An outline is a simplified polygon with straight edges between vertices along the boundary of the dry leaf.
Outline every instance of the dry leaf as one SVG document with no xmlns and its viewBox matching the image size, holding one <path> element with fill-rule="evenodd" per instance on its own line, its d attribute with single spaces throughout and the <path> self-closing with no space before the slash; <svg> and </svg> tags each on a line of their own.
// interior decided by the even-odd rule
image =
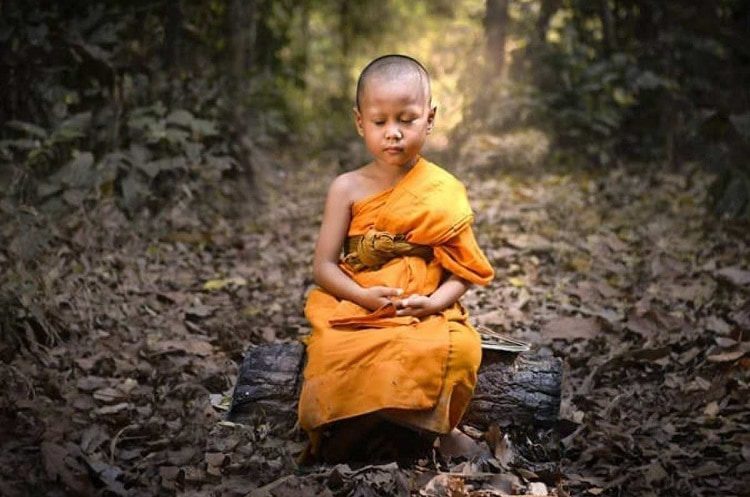
<svg viewBox="0 0 750 497">
<path fill-rule="evenodd" d="M 178 353 L 178 352 L 205 357 L 210 355 L 213 351 L 213 346 L 209 343 L 203 340 L 184 339 L 186 340 L 165 340 L 153 343 L 150 347 L 153 352 L 158 353 Z"/>
<path fill-rule="evenodd" d="M 732 284 L 739 287 L 745 287 L 750 286 L 750 270 L 746 270 L 736 266 L 726 267 L 713 272 L 715 275 L 721 279 L 727 281 Z"/>
<path fill-rule="evenodd" d="M 711 418 L 716 417 L 720 411 L 720 407 L 716 401 L 713 401 L 706 405 L 706 406 L 703 412 L 705 415 Z"/>
<path fill-rule="evenodd" d="M 204 283 L 203 289 L 209 291 L 214 291 L 222 289 L 228 286 L 239 287 L 247 285 L 247 280 L 242 277 L 230 277 L 232 278 L 217 279 L 209 280 Z"/>
<path fill-rule="evenodd" d="M 548 496 L 548 491 L 546 485 L 542 482 L 530 482 L 528 489 L 528 494 L 535 496 Z"/>
<path fill-rule="evenodd" d="M 590 339 L 600 334 L 602 330 L 602 326 L 597 318 L 565 317 L 561 317 L 550 321 L 542 327 L 542 336 L 549 339 L 561 339 L 565 340 L 580 339 Z"/>
</svg>

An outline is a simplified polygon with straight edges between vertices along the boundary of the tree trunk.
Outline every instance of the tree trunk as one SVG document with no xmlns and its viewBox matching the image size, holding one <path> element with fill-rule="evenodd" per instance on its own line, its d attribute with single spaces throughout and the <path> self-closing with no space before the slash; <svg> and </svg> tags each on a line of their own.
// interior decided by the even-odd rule
<svg viewBox="0 0 750 497">
<path fill-rule="evenodd" d="M 562 373 L 562 361 L 558 358 L 530 353 L 518 354 L 488 350 L 484 350 L 474 395 L 462 422 L 482 430 L 499 429 L 510 438 L 514 448 L 515 463 L 551 479 L 557 470 L 557 464 L 560 459 L 557 427 L 559 414 Z M 298 342 L 268 344 L 249 348 L 241 366 L 228 419 L 235 422 L 248 423 L 259 420 L 269 424 L 272 432 L 282 436 L 294 427 L 297 420 L 297 403 L 302 381 L 302 373 L 305 357 L 305 346 Z"/>
<path fill-rule="evenodd" d="M 229 73 L 232 79 L 231 83 L 235 91 L 239 87 L 241 82 L 246 81 L 247 71 L 251 70 L 252 50 L 255 41 L 256 23 L 256 0 L 229 0 L 227 10 L 227 18 L 229 57 Z"/>
<path fill-rule="evenodd" d="M 257 5 L 255 0 L 228 0 L 225 23 L 227 30 L 228 55 L 227 60 L 227 71 L 230 77 L 228 87 L 229 95 L 234 103 L 231 112 L 233 142 L 239 150 L 237 156 L 247 184 L 257 197 L 255 174 L 252 165 L 252 148 L 248 140 L 246 131 L 247 121 L 243 113 L 246 107 L 246 96 L 249 92 L 248 83 L 248 74 L 252 67 L 257 27 Z"/>
<path fill-rule="evenodd" d="M 617 45 L 615 23 L 611 7 L 608 0 L 599 0 L 599 7 L 602 26 L 603 44 L 604 52 L 608 55 L 617 49 Z"/>
<path fill-rule="evenodd" d="M 486 12 L 484 22 L 486 41 L 486 48 L 488 60 L 495 74 L 500 75 L 503 73 L 505 58 L 505 48 L 509 18 L 508 13 L 508 8 L 509 0 L 486 0 Z"/>
<path fill-rule="evenodd" d="M 162 64 L 165 69 L 172 72 L 175 68 L 179 68 L 181 63 L 181 33 L 184 16 L 180 0 L 173 0 L 165 4 L 164 39 L 164 44 L 162 52 Z"/>
<path fill-rule="evenodd" d="M 542 356 L 532 353 L 515 354 L 484 349 L 473 399 L 464 418 L 464 422 L 485 430 L 493 423 L 503 427 L 518 425 L 547 428 L 557 423 L 559 412 L 562 367 L 560 358 Z M 305 357 L 305 346 L 298 342 L 261 345 L 249 348 L 242 363 L 235 388 L 230 416 L 234 420 L 247 420 L 260 414 L 283 429 L 290 429 L 296 421 L 297 400 L 302 381 L 302 370 Z"/>
<path fill-rule="evenodd" d="M 357 15 L 356 6 L 353 6 L 351 0 L 340 0 L 338 11 L 338 32 L 339 36 L 341 61 L 338 65 L 340 95 L 344 97 L 336 102 L 336 106 L 343 110 L 347 109 L 350 105 L 351 100 L 349 96 L 352 85 L 351 75 L 348 64 L 351 58 L 351 49 L 355 34 L 352 27 L 354 22 L 353 16 Z"/>
<path fill-rule="evenodd" d="M 540 43 L 545 43 L 546 41 L 547 32 L 549 28 L 550 21 L 561 6 L 561 0 L 542 0 L 539 15 L 537 19 L 536 26 L 537 38 Z"/>
</svg>

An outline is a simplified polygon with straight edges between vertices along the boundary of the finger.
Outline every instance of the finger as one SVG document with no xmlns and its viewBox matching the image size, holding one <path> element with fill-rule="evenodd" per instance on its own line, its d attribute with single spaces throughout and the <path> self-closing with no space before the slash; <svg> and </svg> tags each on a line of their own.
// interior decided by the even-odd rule
<svg viewBox="0 0 750 497">
<path fill-rule="evenodd" d="M 399 316 L 405 316 L 422 317 L 423 311 L 422 313 L 421 309 L 415 308 L 403 308 L 405 309 L 397 310 L 396 315 Z"/>
<path fill-rule="evenodd" d="M 409 297 L 408 307 L 413 308 L 411 309 L 421 308 L 423 305 L 422 299 L 419 298 L 419 296 L 411 296 L 413 297 Z"/>
</svg>

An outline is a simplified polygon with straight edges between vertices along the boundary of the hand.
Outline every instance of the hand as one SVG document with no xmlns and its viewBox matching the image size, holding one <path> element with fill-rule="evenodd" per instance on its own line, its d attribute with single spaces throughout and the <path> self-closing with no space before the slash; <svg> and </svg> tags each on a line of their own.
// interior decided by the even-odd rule
<svg viewBox="0 0 750 497">
<path fill-rule="evenodd" d="M 390 302 L 394 302 L 394 298 L 403 294 L 403 290 L 399 288 L 388 287 L 384 286 L 374 286 L 363 289 L 362 297 L 358 303 L 369 310 L 373 311 Z"/>
<path fill-rule="evenodd" d="M 397 316 L 414 316 L 420 318 L 435 313 L 439 310 L 431 297 L 423 295 L 415 294 L 396 302 L 397 309 Z"/>
</svg>

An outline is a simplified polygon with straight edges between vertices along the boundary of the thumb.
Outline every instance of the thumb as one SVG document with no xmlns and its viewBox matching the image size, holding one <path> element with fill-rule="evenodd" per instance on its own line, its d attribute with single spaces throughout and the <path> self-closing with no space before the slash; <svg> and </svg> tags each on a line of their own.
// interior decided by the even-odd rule
<svg viewBox="0 0 750 497">
<path fill-rule="evenodd" d="M 383 286 L 381 287 L 380 288 L 382 293 L 384 297 L 397 297 L 405 292 L 401 289 L 399 288 L 395 288 L 388 286 Z"/>
</svg>

